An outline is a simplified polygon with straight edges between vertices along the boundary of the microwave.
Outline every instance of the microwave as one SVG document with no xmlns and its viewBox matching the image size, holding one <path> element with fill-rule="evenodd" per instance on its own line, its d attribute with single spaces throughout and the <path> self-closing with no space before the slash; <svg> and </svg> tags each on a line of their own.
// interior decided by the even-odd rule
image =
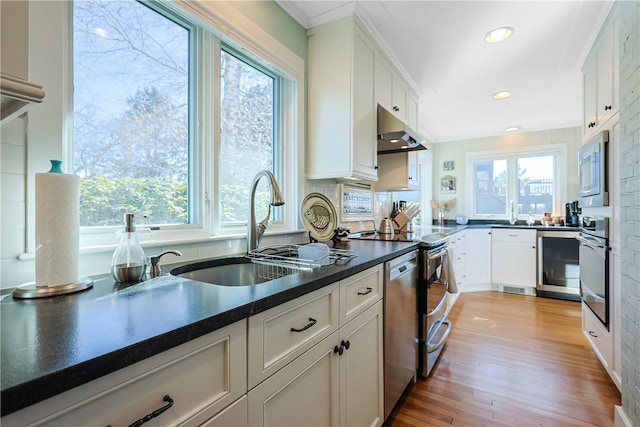
<svg viewBox="0 0 640 427">
<path fill-rule="evenodd" d="M 579 207 L 594 207 L 609 206 L 607 154 L 608 154 L 609 132 L 605 130 L 597 134 L 586 142 L 579 150 L 578 159 L 578 183 Z"/>
</svg>

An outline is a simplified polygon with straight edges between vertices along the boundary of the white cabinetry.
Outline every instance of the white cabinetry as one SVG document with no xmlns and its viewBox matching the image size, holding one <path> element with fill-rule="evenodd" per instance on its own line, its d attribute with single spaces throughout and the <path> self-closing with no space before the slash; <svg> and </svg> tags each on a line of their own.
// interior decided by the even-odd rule
<svg viewBox="0 0 640 427">
<path fill-rule="evenodd" d="M 584 112 L 583 135 L 588 137 L 596 133 L 619 109 L 619 101 L 618 86 L 619 82 L 618 69 L 619 52 L 618 54 L 617 20 L 615 18 L 605 23 L 583 66 L 583 100 Z"/>
<path fill-rule="evenodd" d="M 456 281 L 460 290 L 465 292 L 487 290 L 491 289 L 491 228 L 478 228 L 476 229 L 468 228 L 452 235 L 451 241 L 452 251 L 454 262 L 454 271 L 456 275 Z"/>
<path fill-rule="evenodd" d="M 582 303 L 582 328 L 584 334 L 590 343 L 594 351 L 606 370 L 610 372 L 612 367 L 613 349 L 613 342 L 611 334 L 593 313 L 589 307 L 586 304 Z"/>
<path fill-rule="evenodd" d="M 535 295 L 536 279 L 537 252 L 536 247 L 537 242 L 535 229 L 502 228 L 492 228 L 491 265 L 491 275 L 493 284 L 501 286 L 503 290 L 517 290 L 511 288 L 516 288 L 526 294 Z"/>
<path fill-rule="evenodd" d="M 404 122 L 413 130 L 417 130 L 417 123 L 418 97 L 409 87 L 407 83 L 393 67 L 389 63 L 379 50 L 375 59 L 375 101 Z"/>
<path fill-rule="evenodd" d="M 54 425 L 129 425 L 169 403 L 164 397 L 168 396 L 174 402 L 171 407 L 156 417 L 150 425 L 176 425 L 186 422 L 192 425 L 203 423 L 242 397 L 246 392 L 246 321 L 242 320 L 86 384 L 2 418 L 2 425 L 23 425 L 41 422 Z M 227 424 L 246 425 L 246 417 L 241 410 L 231 410 L 224 415 Z"/>
<path fill-rule="evenodd" d="M 308 47 L 308 123 L 307 178 L 314 179 L 353 177 L 373 181 L 377 181 L 377 133 L 376 129 L 377 117 L 374 94 L 375 46 L 352 17 L 344 20 L 309 30 Z"/>
<path fill-rule="evenodd" d="M 417 150 L 412 152 L 401 153 L 382 154 L 378 156 L 378 181 L 375 185 L 376 191 L 385 190 L 418 190 L 419 186 L 418 167 L 419 169 L 418 154 Z"/>
<path fill-rule="evenodd" d="M 355 425 L 380 426 L 383 421 L 383 351 L 382 264 L 329 287 L 339 287 L 340 328 L 324 328 L 330 334 L 319 342 L 313 339 L 314 345 L 307 347 L 288 363 L 260 383 L 248 393 L 249 425 L 307 425 L 342 426 Z M 264 312 L 262 318 L 279 319 L 278 323 L 291 335 L 295 336 L 285 319 L 297 310 L 292 307 L 304 307 L 308 299 L 306 295 L 290 302 L 291 306 L 283 312 L 279 306 Z M 261 326 L 250 326 L 249 352 L 250 362 L 254 352 L 253 346 L 259 347 L 265 345 L 265 341 L 254 330 L 263 330 Z M 274 348 L 273 354 L 291 355 L 291 347 L 304 348 L 290 345 L 286 340 L 280 340 L 280 351 Z M 305 320 L 313 315 L 321 318 L 319 314 L 309 312 Z M 292 316 L 292 324 L 297 324 L 296 316 Z M 304 333 L 314 328 L 315 324 L 305 329 Z M 262 325 L 262 321 L 252 324 Z"/>
</svg>

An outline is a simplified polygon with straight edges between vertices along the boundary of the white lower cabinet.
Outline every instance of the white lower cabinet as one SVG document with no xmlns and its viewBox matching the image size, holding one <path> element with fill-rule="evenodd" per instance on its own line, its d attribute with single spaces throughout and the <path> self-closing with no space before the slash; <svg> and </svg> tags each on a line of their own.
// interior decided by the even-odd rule
<svg viewBox="0 0 640 427">
<path fill-rule="evenodd" d="M 381 426 L 384 420 L 383 305 L 383 266 L 379 265 L 249 318 L 249 384 L 248 402 L 249 426 Z"/>
<path fill-rule="evenodd" d="M 145 424 L 149 426 L 185 425 L 200 425 L 246 394 L 246 321 L 242 320 L 88 383 L 2 418 L 2 426 L 37 425 L 77 426 L 82 425 L 127 426 L 164 406 L 171 406 Z"/>
<path fill-rule="evenodd" d="M 383 322 L 382 299 L 372 306 L 267 379 L 248 393 L 249 426 L 381 426 L 383 421 Z"/>
<path fill-rule="evenodd" d="M 611 372 L 613 353 L 613 340 L 610 333 L 586 304 L 582 303 L 582 326 L 583 332 L 595 353 L 603 365 L 607 372 Z"/>
<path fill-rule="evenodd" d="M 498 228 L 492 228 L 491 266 L 492 283 L 506 287 L 525 288 L 522 293 L 535 294 L 536 280 L 537 251 L 536 249 L 537 241 L 536 229 Z"/>
</svg>

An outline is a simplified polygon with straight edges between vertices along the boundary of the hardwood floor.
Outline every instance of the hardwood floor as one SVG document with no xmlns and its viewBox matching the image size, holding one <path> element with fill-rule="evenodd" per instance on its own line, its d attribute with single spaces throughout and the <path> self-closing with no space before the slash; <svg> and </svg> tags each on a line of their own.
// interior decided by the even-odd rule
<svg viewBox="0 0 640 427">
<path fill-rule="evenodd" d="M 418 379 L 385 424 L 395 427 L 418 426 L 614 426 L 614 405 L 620 405 L 620 394 L 593 352 L 581 331 L 580 303 L 495 292 L 462 293 L 450 314 L 454 327 L 439 361 L 428 379 Z"/>
</svg>

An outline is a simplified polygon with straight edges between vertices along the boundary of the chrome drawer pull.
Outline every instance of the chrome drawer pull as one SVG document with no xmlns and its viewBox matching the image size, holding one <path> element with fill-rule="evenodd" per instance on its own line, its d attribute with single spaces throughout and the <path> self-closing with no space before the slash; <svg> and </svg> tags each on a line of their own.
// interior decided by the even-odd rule
<svg viewBox="0 0 640 427">
<path fill-rule="evenodd" d="M 167 404 L 129 425 L 129 427 L 138 427 L 158 416 L 173 406 L 174 402 L 172 398 L 168 395 L 163 396 L 163 401 L 167 402 Z"/>
<path fill-rule="evenodd" d="M 289 330 L 292 332 L 301 332 L 306 330 L 315 325 L 317 321 L 315 319 L 311 318 L 309 318 L 309 323 L 303 327 L 299 329 L 293 328 L 293 327 Z"/>
</svg>

